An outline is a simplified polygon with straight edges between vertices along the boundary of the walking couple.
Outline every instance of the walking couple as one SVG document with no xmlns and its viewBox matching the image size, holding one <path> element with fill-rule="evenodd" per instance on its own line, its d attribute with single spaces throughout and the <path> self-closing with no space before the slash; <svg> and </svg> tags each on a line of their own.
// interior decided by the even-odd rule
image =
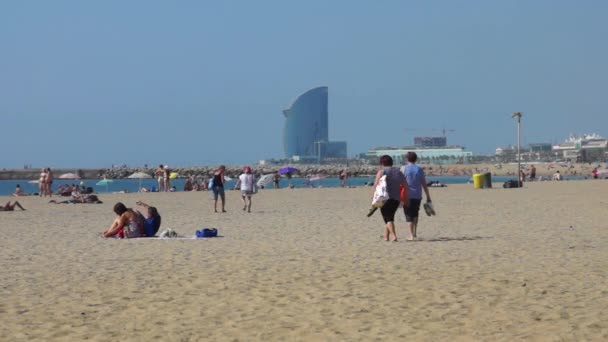
<svg viewBox="0 0 608 342">
<path fill-rule="evenodd" d="M 415 164 L 417 160 L 417 155 L 413 152 L 408 152 L 407 157 L 407 164 L 400 168 L 393 167 L 393 159 L 387 155 L 383 155 L 380 159 L 380 167 L 375 177 L 374 187 L 378 184 L 383 176 L 385 176 L 388 198 L 380 210 L 383 218 L 386 225 L 384 235 L 384 241 L 397 241 L 396 231 L 394 222 L 396 213 L 399 207 L 403 207 L 406 220 L 409 224 L 409 235 L 407 239 L 409 241 L 415 240 L 417 236 L 417 229 L 419 212 L 422 199 L 422 190 L 424 190 L 428 203 L 432 202 L 430 196 L 423 169 Z M 401 190 L 403 186 L 404 191 Z"/>
</svg>

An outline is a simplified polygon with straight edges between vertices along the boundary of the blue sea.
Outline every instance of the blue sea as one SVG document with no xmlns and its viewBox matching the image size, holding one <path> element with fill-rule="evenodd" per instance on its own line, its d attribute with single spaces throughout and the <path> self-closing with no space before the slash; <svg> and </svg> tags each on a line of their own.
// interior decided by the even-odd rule
<svg viewBox="0 0 608 342">
<path fill-rule="evenodd" d="M 116 179 L 107 186 L 97 186 L 98 179 L 87 179 L 82 181 L 85 187 L 92 187 L 94 191 L 99 193 L 116 192 L 125 190 L 129 192 L 137 192 L 140 186 L 140 180 L 136 179 Z M 2 180 L 0 183 L 0 196 L 10 195 L 14 193 L 16 185 L 19 184 L 24 192 L 32 194 L 38 192 L 38 184 L 29 183 L 29 180 Z M 427 181 L 439 181 L 445 184 L 463 184 L 471 181 L 471 177 L 467 176 L 450 176 L 448 177 L 427 177 Z M 281 187 L 287 187 L 290 182 L 297 188 L 309 187 L 308 180 L 304 178 L 295 178 L 290 180 L 282 178 L 280 183 Z M 312 185 L 316 187 L 339 187 L 340 183 L 339 178 L 326 178 L 321 180 L 312 182 Z M 347 186 L 363 187 L 367 183 L 373 182 L 373 178 L 369 177 L 348 178 Z M 141 179 L 141 186 L 151 189 L 158 186 L 156 180 L 152 179 Z M 56 179 L 53 183 L 53 188 L 55 191 L 60 184 L 80 184 L 80 181 L 70 180 L 62 180 Z M 171 182 L 179 192 L 183 190 L 185 179 L 176 179 Z M 508 180 L 516 178 L 507 176 L 497 176 L 492 179 L 494 183 L 502 183 Z M 226 188 L 231 189 L 235 186 L 236 180 L 227 181 Z M 582 177 L 564 177 L 567 179 L 582 179 Z"/>
</svg>

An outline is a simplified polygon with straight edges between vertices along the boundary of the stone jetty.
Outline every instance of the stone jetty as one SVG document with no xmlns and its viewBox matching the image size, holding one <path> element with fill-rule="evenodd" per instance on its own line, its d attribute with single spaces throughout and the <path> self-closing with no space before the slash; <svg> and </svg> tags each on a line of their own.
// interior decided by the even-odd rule
<svg viewBox="0 0 608 342">
<path fill-rule="evenodd" d="M 349 177 L 357 177 L 373 175 L 377 170 L 377 166 L 367 165 L 314 165 L 291 165 L 299 170 L 291 175 L 294 177 L 306 177 L 318 174 L 331 177 L 337 177 L 342 170 L 347 169 Z M 102 178 L 117 179 L 123 179 L 136 172 L 144 172 L 153 177 L 156 168 L 134 167 L 116 167 L 104 169 L 89 169 L 65 168 L 53 169 L 55 179 L 64 173 L 72 173 L 76 174 L 83 179 L 98 179 Z M 192 166 L 190 167 L 180 167 L 170 168 L 171 172 L 176 172 L 179 178 L 185 178 L 191 176 L 198 178 L 205 177 L 211 177 L 218 166 Z M 37 180 L 40 173 L 40 169 L 16 169 L 12 170 L 0 170 L 0 180 Z M 286 166 L 282 165 L 252 165 L 252 168 L 256 174 L 260 175 L 273 173 Z M 233 178 L 237 177 L 243 172 L 242 166 L 227 166 L 226 171 L 226 175 Z"/>
</svg>

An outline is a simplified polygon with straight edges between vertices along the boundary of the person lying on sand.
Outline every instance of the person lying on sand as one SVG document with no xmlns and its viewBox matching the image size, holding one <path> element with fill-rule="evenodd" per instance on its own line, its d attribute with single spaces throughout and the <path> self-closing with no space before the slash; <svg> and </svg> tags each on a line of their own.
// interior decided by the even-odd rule
<svg viewBox="0 0 608 342">
<path fill-rule="evenodd" d="M 72 193 L 72 199 L 63 201 L 59 201 L 53 200 L 49 201 L 49 203 L 60 204 L 100 204 L 104 203 L 98 199 L 97 195 L 92 194 L 88 194 Z"/>
<path fill-rule="evenodd" d="M 9 200 L 6 205 L 2 206 L 0 206 L 0 211 L 14 211 L 15 206 L 20 208 L 22 210 L 26 210 L 26 209 L 22 207 L 20 203 L 17 201 L 15 201 L 12 205 Z"/>
<path fill-rule="evenodd" d="M 147 209 L 147 216 L 144 216 L 141 212 L 137 211 L 137 213 L 143 221 L 144 236 L 148 237 L 154 237 L 159 230 L 161 223 L 161 217 L 158 212 L 157 208 L 149 205 L 141 201 L 137 201 L 136 204 L 143 207 Z"/>
<path fill-rule="evenodd" d="M 140 215 L 131 209 L 126 207 L 123 203 L 117 202 L 113 209 L 114 213 L 118 216 L 113 222 L 109 229 L 103 232 L 103 236 L 106 238 L 114 237 L 125 238 L 135 238 L 143 236 L 143 221 Z"/>
</svg>

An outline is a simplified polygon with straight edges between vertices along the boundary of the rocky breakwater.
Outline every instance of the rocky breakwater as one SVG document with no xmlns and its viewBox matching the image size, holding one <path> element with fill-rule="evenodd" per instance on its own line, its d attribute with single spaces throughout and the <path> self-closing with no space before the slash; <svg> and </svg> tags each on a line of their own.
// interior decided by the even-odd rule
<svg viewBox="0 0 608 342">
<path fill-rule="evenodd" d="M 293 165 L 299 170 L 291 175 L 294 177 L 308 177 L 314 175 L 322 175 L 330 177 L 337 177 L 342 170 L 347 170 L 349 177 L 360 177 L 373 175 L 377 170 L 377 166 L 365 165 L 348 166 L 344 165 Z M 100 170 L 99 174 L 103 177 L 114 179 L 128 178 L 132 174 L 136 172 L 143 172 L 148 174 L 153 177 L 157 168 L 128 167 L 126 168 L 116 168 Z M 192 167 L 180 167 L 170 168 L 170 171 L 178 173 L 178 178 L 185 178 L 192 176 L 199 178 L 210 178 L 218 166 L 194 166 Z M 255 173 L 259 175 L 271 174 L 276 172 L 285 166 L 267 165 L 255 165 L 251 167 Z M 226 176 L 233 178 L 238 177 L 243 171 L 242 166 L 226 166 Z"/>
</svg>

